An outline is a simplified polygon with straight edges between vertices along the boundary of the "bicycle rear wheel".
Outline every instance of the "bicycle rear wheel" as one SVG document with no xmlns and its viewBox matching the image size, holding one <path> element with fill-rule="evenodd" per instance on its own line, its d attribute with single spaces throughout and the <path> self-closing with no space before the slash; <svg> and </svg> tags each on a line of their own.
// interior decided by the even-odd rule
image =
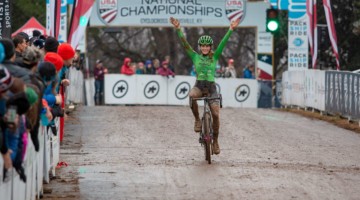
<svg viewBox="0 0 360 200">
<path fill-rule="evenodd" d="M 211 137 L 210 133 L 211 127 L 211 118 L 210 113 L 205 113 L 204 116 L 204 146 L 205 156 L 205 160 L 207 160 L 210 165 L 211 163 Z"/>
</svg>

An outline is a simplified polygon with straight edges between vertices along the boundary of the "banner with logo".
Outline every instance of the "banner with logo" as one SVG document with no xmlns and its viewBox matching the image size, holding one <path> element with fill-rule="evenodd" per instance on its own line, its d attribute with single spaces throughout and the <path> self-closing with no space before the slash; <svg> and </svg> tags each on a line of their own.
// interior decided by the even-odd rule
<svg viewBox="0 0 360 200">
<path fill-rule="evenodd" d="M 261 30 L 265 29 L 265 21 L 266 9 L 270 6 L 267 4 L 262 2 L 254 3 L 249 3 L 245 0 L 214 0 L 210 1 L 206 0 L 96 0 L 96 2 L 90 20 L 90 26 L 125 26 L 158 27 L 171 27 L 169 20 L 170 17 L 178 18 L 182 26 L 191 26 L 195 27 L 199 26 L 216 27 L 228 27 L 231 20 L 241 19 L 240 26 L 254 26 L 263 27 Z"/>
<path fill-rule="evenodd" d="M 176 76 L 176 79 L 170 78 L 168 81 L 168 102 L 172 102 L 172 105 L 187 105 L 189 104 L 189 100 L 188 96 L 191 89 L 194 86 L 195 82 L 195 78 L 190 76 Z"/>
<path fill-rule="evenodd" d="M 134 103 L 136 99 L 137 92 L 136 75 L 135 77 L 115 74 L 106 74 L 105 76 L 104 87 L 105 104 L 134 104 Z"/>
<path fill-rule="evenodd" d="M 174 78 L 169 78 L 157 75 L 135 75 L 129 76 L 118 74 L 105 74 L 105 104 L 139 104 L 162 105 L 189 105 L 189 100 L 188 95 L 196 80 L 195 77 L 187 76 L 177 76 Z M 217 78 L 216 81 L 217 92 L 222 94 L 224 107 L 246 107 L 255 108 L 257 107 L 258 85 L 257 80 L 251 79 L 240 79 L 236 78 L 229 79 Z M 198 105 L 202 105 L 201 101 Z"/>
<path fill-rule="evenodd" d="M 10 2 L 10 0 L 0 0 L 0 39 L 7 38 L 11 38 L 11 33 L 12 33 L 11 29 L 12 27 L 11 20 L 12 6 Z"/>
<path fill-rule="evenodd" d="M 308 50 L 307 25 L 306 4 L 306 0 L 279 0 L 276 2 L 275 0 L 270 2 L 274 6 L 277 2 L 277 8 L 280 10 L 288 10 L 289 21 L 288 24 L 288 70 L 292 71 L 293 70 L 304 70 L 308 69 Z"/>
</svg>

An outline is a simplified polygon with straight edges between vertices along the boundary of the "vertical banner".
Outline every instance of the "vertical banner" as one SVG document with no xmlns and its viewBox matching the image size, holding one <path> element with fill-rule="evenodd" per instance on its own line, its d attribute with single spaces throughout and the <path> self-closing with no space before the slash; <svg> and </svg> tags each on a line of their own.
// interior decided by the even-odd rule
<svg viewBox="0 0 360 200">
<path fill-rule="evenodd" d="M 288 41 L 289 45 L 288 50 L 288 70 L 292 71 L 297 70 L 304 70 L 308 69 L 308 50 L 307 25 L 306 4 L 306 0 L 288 0 L 284 1 L 280 1 L 279 5 L 279 9 L 284 10 L 289 10 L 288 35 Z"/>
<path fill-rule="evenodd" d="M 87 26 L 92 9 L 94 2 L 94 0 L 81 1 L 82 0 L 75 0 L 71 18 L 70 23 L 68 39 L 68 41 L 75 50 L 78 45 L 80 40 L 84 37 L 85 33 L 86 26 Z"/>
<path fill-rule="evenodd" d="M 309 41 L 312 59 L 312 68 L 315 69 L 316 69 L 317 57 L 318 43 L 318 39 L 317 34 L 318 36 L 317 25 L 317 13 L 316 0 L 311 0 L 307 1 L 307 18 L 308 28 L 307 32 L 308 36 L 308 41 Z"/>
<path fill-rule="evenodd" d="M 288 24 L 288 70 L 293 71 L 304 70 L 308 69 L 308 50 L 309 44 L 308 46 L 307 29 L 307 11 L 306 0 L 270 0 L 271 5 L 278 8 L 280 10 L 288 10 L 289 19 Z"/>
<path fill-rule="evenodd" d="M 11 19 L 12 7 L 10 1 L 11 0 L 0 0 L 0 39 L 5 38 L 11 38 Z"/>
<path fill-rule="evenodd" d="M 60 27 L 60 14 L 61 4 L 61 0 L 46 0 L 46 25 L 47 35 L 52 36 L 58 39 Z"/>
<path fill-rule="evenodd" d="M 60 17 L 60 22 L 59 33 L 58 40 L 63 42 L 67 42 L 67 0 L 61 0 Z"/>
<path fill-rule="evenodd" d="M 273 75 L 273 36 L 271 33 L 265 32 L 261 32 L 259 31 L 257 35 L 258 39 L 258 47 L 257 64 L 257 68 L 261 70 L 259 74 L 258 73 L 259 78 L 264 79 L 272 79 Z"/>
<path fill-rule="evenodd" d="M 330 40 L 332 47 L 333 51 L 335 55 L 337 67 L 337 70 L 340 70 L 339 54 L 338 50 L 337 41 L 336 31 L 334 22 L 333 17 L 330 0 L 323 0 L 323 2 L 328 28 Z"/>
</svg>

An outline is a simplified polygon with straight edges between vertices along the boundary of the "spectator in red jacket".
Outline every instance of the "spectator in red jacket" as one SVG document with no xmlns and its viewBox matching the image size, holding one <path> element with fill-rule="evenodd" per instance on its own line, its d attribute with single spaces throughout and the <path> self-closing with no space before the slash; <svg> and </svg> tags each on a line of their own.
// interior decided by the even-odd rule
<svg viewBox="0 0 360 200">
<path fill-rule="evenodd" d="M 130 65 L 131 63 L 131 59 L 127 57 L 127 58 L 124 59 L 124 62 L 121 68 L 121 72 L 119 73 L 127 75 L 132 75 L 134 74 L 134 70 L 132 69 Z"/>
<path fill-rule="evenodd" d="M 164 76 L 168 76 L 166 77 L 173 76 L 174 78 L 175 74 L 169 67 L 168 69 L 168 66 L 169 65 L 168 61 L 164 61 L 163 60 L 162 65 L 157 71 L 157 74 Z"/>
</svg>

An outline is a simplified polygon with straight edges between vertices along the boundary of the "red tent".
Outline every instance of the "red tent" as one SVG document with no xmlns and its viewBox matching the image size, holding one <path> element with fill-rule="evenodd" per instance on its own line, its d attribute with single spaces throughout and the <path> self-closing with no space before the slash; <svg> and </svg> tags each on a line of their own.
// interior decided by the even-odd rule
<svg viewBox="0 0 360 200">
<path fill-rule="evenodd" d="M 40 31 L 42 35 L 46 33 L 46 28 L 39 23 L 35 17 L 31 17 L 23 26 L 13 33 L 12 32 L 12 37 L 14 37 L 17 33 L 22 32 L 24 32 L 28 34 L 30 38 L 32 37 L 32 33 L 35 29 Z"/>
</svg>

